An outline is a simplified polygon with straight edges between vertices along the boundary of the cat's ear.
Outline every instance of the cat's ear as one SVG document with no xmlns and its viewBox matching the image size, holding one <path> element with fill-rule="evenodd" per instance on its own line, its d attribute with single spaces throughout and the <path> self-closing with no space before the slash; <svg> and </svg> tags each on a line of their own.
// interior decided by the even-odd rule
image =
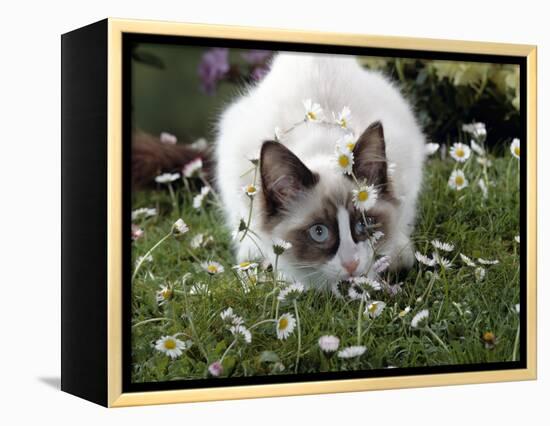
<svg viewBox="0 0 550 426">
<path fill-rule="evenodd" d="M 366 179 L 367 183 L 376 185 L 380 192 L 384 193 L 389 191 L 386 153 L 383 127 L 380 121 L 376 121 L 369 126 L 358 139 L 353 150 L 354 160 L 353 171 L 358 180 Z"/>
<path fill-rule="evenodd" d="M 286 207 L 287 203 L 296 199 L 307 190 L 313 187 L 318 181 L 318 175 L 309 170 L 300 159 L 281 143 L 272 141 L 265 141 L 262 146 L 260 158 L 260 168 L 262 184 L 262 191 L 267 212 L 271 216 L 275 215 L 281 211 Z"/>
</svg>

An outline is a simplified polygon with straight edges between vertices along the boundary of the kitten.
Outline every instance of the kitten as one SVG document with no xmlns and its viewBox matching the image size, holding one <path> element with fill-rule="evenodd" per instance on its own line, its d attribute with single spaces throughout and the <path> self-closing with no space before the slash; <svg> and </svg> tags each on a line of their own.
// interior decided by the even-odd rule
<svg viewBox="0 0 550 426">
<path fill-rule="evenodd" d="M 338 281 L 360 276 L 372 276 L 372 266 L 377 255 L 389 255 L 393 268 L 410 267 L 414 262 L 413 248 L 410 237 L 415 221 L 417 196 L 421 185 L 425 140 L 409 105 L 397 89 L 381 74 L 363 69 L 354 57 L 289 53 L 280 53 L 274 58 L 270 71 L 259 84 L 251 88 L 224 111 L 219 122 L 215 153 L 217 162 L 216 177 L 224 208 L 227 226 L 235 232 L 243 218 L 246 222 L 251 201 L 241 188 L 252 183 L 254 176 L 251 159 L 260 159 L 256 184 L 260 191 L 254 196 L 250 227 L 254 232 L 241 241 L 237 237 L 235 245 L 238 262 L 265 257 L 273 263 L 273 242 L 282 238 L 293 246 L 279 258 L 279 268 L 287 279 L 320 288 Z M 377 202 L 363 215 L 353 206 L 352 191 L 357 186 L 353 179 L 334 167 L 336 141 L 350 130 L 355 134 L 353 175 L 360 181 L 364 179 L 378 189 Z M 346 107 L 351 110 L 352 118 L 346 129 L 331 124 L 306 121 L 303 102 L 306 98 L 320 104 L 328 119 Z M 278 143 L 273 140 L 275 127 L 288 131 Z M 391 174 L 387 167 L 391 164 L 394 169 Z"/>
</svg>

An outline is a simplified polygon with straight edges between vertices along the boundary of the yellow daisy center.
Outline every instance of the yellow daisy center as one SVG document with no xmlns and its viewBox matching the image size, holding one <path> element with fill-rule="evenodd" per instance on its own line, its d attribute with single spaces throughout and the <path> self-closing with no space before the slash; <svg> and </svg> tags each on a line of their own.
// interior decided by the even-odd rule
<svg viewBox="0 0 550 426">
<path fill-rule="evenodd" d="M 368 200 L 369 196 L 368 192 L 364 190 L 358 193 L 357 198 L 360 202 L 364 202 Z"/>
<path fill-rule="evenodd" d="M 342 128 L 346 128 L 347 127 L 347 123 L 345 119 L 343 117 L 340 121 L 340 125 Z"/>
<path fill-rule="evenodd" d="M 348 167 L 350 162 L 348 156 L 344 155 L 340 155 L 338 159 L 338 163 L 340 167 L 345 168 L 347 168 Z"/>
<path fill-rule="evenodd" d="M 514 152 L 519 158 L 520 154 L 520 147 L 518 146 L 517 145 L 514 149 Z"/>
<path fill-rule="evenodd" d="M 239 264 L 239 267 L 244 269 L 245 268 L 249 267 L 251 263 L 249 262 L 243 262 Z"/>
<path fill-rule="evenodd" d="M 250 195 L 250 193 L 254 193 L 256 189 L 255 188 L 253 185 L 250 185 L 247 187 L 247 191 Z"/>
<path fill-rule="evenodd" d="M 377 306 L 377 304 L 376 303 L 372 303 L 369 307 L 368 309 L 370 313 L 372 313 L 376 312 Z"/>
<path fill-rule="evenodd" d="M 355 142 L 350 142 L 346 144 L 347 148 L 352 152 L 355 147 Z M 345 127 L 344 125 L 343 127 Z"/>
<path fill-rule="evenodd" d="M 491 342 L 495 340 L 495 337 L 493 333 L 491 332 L 485 332 L 483 336 L 483 340 L 487 342 Z"/>
<path fill-rule="evenodd" d="M 459 175 L 455 177 L 455 182 L 457 186 L 460 186 L 464 184 L 464 178 L 461 176 Z"/>
<path fill-rule="evenodd" d="M 317 117 L 315 113 L 310 111 L 310 112 L 307 113 L 307 117 L 311 120 L 316 120 Z"/>
<path fill-rule="evenodd" d="M 165 349 L 170 350 L 174 349 L 176 348 L 176 344 L 175 340 L 171 339 L 169 339 L 165 341 L 164 344 Z"/>
<path fill-rule="evenodd" d="M 169 289 L 164 289 L 161 294 L 164 299 L 169 299 L 171 297 L 172 293 L 173 292 Z"/>
<path fill-rule="evenodd" d="M 210 273 L 215 273 L 219 270 L 218 269 L 216 265 L 208 265 L 207 267 L 207 271 Z"/>
<path fill-rule="evenodd" d="M 465 153 L 463 149 L 462 148 L 458 148 L 455 152 L 456 156 L 459 157 L 464 157 Z"/>
<path fill-rule="evenodd" d="M 288 319 L 286 318 L 281 318 L 279 321 L 279 330 L 285 330 L 287 328 L 288 324 Z"/>
</svg>

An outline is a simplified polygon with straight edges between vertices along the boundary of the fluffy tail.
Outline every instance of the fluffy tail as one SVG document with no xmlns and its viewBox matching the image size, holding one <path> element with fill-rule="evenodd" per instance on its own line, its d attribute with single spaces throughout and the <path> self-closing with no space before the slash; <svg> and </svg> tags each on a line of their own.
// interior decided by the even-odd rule
<svg viewBox="0 0 550 426">
<path fill-rule="evenodd" d="M 213 168 L 211 150 L 207 147 L 195 147 L 183 144 L 173 144 L 162 143 L 159 138 L 145 132 L 137 130 L 133 132 L 132 139 L 132 184 L 134 188 L 141 188 L 151 186 L 154 182 L 155 177 L 162 173 L 169 172 L 173 173 L 177 172 L 181 173 L 183 166 L 197 158 L 201 158 L 203 163 L 203 175 L 209 182 L 211 180 Z"/>
</svg>

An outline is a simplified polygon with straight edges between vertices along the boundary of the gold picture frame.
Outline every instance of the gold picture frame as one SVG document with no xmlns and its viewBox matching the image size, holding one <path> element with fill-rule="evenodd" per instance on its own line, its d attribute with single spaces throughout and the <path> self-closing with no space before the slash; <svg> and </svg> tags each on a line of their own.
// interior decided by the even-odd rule
<svg viewBox="0 0 550 426">
<path fill-rule="evenodd" d="M 106 135 L 106 281 L 106 366 L 106 398 L 99 402 L 111 407 L 282 396 L 465 384 L 537 379 L 536 323 L 537 237 L 536 159 L 537 119 L 537 51 L 535 46 L 511 44 L 332 33 L 215 25 L 191 24 L 118 19 L 110 18 L 104 21 L 101 31 L 105 32 L 107 50 L 106 65 L 107 102 Z M 123 98 L 122 49 L 123 35 L 128 33 L 173 36 L 202 37 L 277 42 L 296 42 L 320 45 L 337 45 L 378 48 L 511 56 L 526 59 L 527 79 L 526 101 L 527 111 L 527 210 L 526 214 L 527 230 L 526 336 L 526 368 L 500 370 L 363 378 L 206 388 L 133 392 L 123 392 L 123 325 L 122 321 L 123 291 L 122 279 L 123 273 L 122 250 L 123 230 L 122 211 L 123 169 Z M 87 397 L 69 382 L 64 390 Z M 69 344 L 72 338 L 68 330 L 66 340 Z"/>
</svg>

